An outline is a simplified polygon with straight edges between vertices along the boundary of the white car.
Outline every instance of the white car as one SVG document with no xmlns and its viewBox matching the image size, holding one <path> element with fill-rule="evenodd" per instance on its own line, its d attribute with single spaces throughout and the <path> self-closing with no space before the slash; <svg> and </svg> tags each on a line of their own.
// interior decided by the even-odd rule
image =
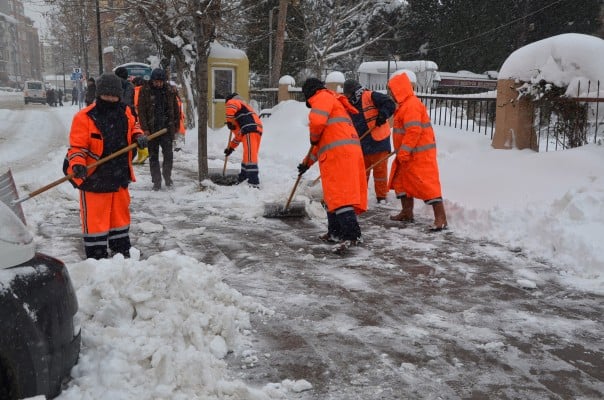
<svg viewBox="0 0 604 400">
<path fill-rule="evenodd" d="M 40 81 L 31 80 L 25 82 L 23 91 L 24 97 L 24 102 L 27 106 L 28 103 L 36 103 L 46 104 L 46 89 L 44 83 Z"/>
</svg>

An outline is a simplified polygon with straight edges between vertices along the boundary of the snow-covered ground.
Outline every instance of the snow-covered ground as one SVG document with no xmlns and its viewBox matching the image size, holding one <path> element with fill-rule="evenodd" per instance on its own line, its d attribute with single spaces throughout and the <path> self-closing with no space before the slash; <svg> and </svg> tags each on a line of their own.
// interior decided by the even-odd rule
<svg viewBox="0 0 604 400">
<path fill-rule="evenodd" d="M 253 333 L 249 320 L 250 313 L 272 314 L 270 305 L 243 295 L 224 283 L 220 266 L 209 264 L 172 250 L 139 256 L 134 249 L 132 259 L 82 260 L 79 248 L 77 191 L 65 183 L 22 204 L 32 233 L 44 244 L 42 250 L 67 262 L 80 302 L 83 346 L 79 363 L 73 370 L 73 379 L 59 399 L 135 398 L 208 399 L 259 399 L 288 398 L 313 387 L 309 380 L 286 379 L 255 388 L 235 378 L 224 359 L 228 351 L 243 354 L 252 346 Z M 596 144 L 566 151 L 542 153 L 491 149 L 490 138 L 446 127 L 435 127 L 443 192 L 450 230 L 457 236 L 491 241 L 516 250 L 551 267 L 545 272 L 567 290 L 604 295 L 604 258 L 601 243 L 604 233 L 604 147 Z M 146 202 L 171 201 L 176 209 L 184 203 L 214 217 L 216 223 L 235 215 L 243 223 L 270 230 L 271 222 L 262 218 L 265 203 L 285 202 L 297 175 L 296 166 L 308 151 L 307 109 L 303 103 L 291 101 L 279 104 L 265 123 L 260 155 L 261 190 L 241 186 L 225 187 L 206 182 L 207 189 L 200 192 L 194 179 L 169 191 L 151 192 L 148 177 L 132 184 L 132 209 L 143 216 Z M 68 106 L 53 109 L 43 106 L 28 106 L 27 110 L 0 110 L 0 169 L 11 167 L 21 196 L 61 177 L 62 158 L 65 154 L 70 121 L 77 107 Z M 317 176 L 315 166 L 306 174 L 295 199 L 306 203 L 311 219 L 321 225 L 325 217 L 317 202 L 311 202 L 321 194 L 305 185 Z M 221 171 L 228 130 L 209 131 L 208 150 L 210 167 Z M 179 166 L 191 171 L 196 171 L 197 132 L 188 131 L 185 149 L 177 155 Z M 141 233 L 138 242 L 145 246 L 144 235 L 161 232 L 162 226 L 149 220 L 134 222 L 133 230 Z M 528 274 L 519 263 L 517 269 L 523 287 L 537 287 L 542 280 L 538 273 Z M 416 201 L 416 215 L 428 221 L 433 211 Z M 204 225 L 183 230 L 182 238 L 204 234 Z M 239 149 L 230 157 L 229 168 L 237 168 L 242 155 Z M 45 232 L 49 229 L 62 234 L 53 241 Z M 389 245 L 405 250 L 405 239 Z M 370 207 L 376 207 L 370 182 Z M 268 266 L 278 262 L 266 259 Z M 389 205 L 397 205 L 392 196 Z"/>
</svg>

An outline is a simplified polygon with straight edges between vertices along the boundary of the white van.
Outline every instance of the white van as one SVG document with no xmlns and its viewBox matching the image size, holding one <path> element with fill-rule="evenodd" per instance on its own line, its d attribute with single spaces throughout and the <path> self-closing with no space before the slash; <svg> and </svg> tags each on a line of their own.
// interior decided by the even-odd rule
<svg viewBox="0 0 604 400">
<path fill-rule="evenodd" d="M 46 104 L 46 92 L 45 87 L 43 82 L 39 81 L 35 81 L 31 80 L 25 82 L 23 91 L 24 97 L 24 102 L 27 106 L 28 103 L 36 103 Z"/>
</svg>

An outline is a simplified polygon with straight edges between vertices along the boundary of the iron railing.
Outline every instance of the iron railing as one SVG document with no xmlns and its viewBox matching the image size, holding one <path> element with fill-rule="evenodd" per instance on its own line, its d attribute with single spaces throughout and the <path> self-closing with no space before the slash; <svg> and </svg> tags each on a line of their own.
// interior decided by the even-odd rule
<svg viewBox="0 0 604 400">
<path fill-rule="evenodd" d="M 536 148 L 540 151 L 552 151 L 574 147 L 585 144 L 601 142 L 604 136 L 604 130 L 601 126 L 604 122 L 604 98 L 598 81 L 595 85 L 587 82 L 587 91 L 577 87 L 577 97 L 561 97 L 548 104 L 543 102 L 535 103 L 534 112 L 534 128 L 539 145 L 531 147 Z M 438 126 L 447 126 L 487 135 L 492 139 L 495 131 L 496 109 L 496 92 L 490 91 L 485 93 L 458 95 L 427 93 L 417 93 L 418 98 L 423 102 L 427 109 L 433 125 Z M 250 98 L 257 102 L 259 110 L 269 109 L 277 104 L 278 88 L 250 90 Z M 290 88 L 289 92 L 290 98 L 299 101 L 304 101 L 300 88 Z M 576 106 L 570 110 L 578 110 L 582 112 L 562 113 L 561 103 L 570 104 Z M 582 92 L 587 94 L 579 96 Z"/>
<path fill-rule="evenodd" d="M 599 80 L 595 83 L 588 81 L 582 88 L 580 84 L 569 94 L 573 96 L 563 96 L 547 101 L 535 101 L 534 118 L 533 118 L 538 151 L 554 151 L 577 147 L 587 144 L 601 142 L 604 137 L 604 128 L 600 126 L 604 124 L 604 101 Z"/>
</svg>

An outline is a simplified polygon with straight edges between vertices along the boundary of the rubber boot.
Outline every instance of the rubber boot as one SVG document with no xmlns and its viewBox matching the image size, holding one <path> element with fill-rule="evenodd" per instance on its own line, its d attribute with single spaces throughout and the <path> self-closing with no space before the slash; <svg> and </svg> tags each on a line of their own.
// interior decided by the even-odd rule
<svg viewBox="0 0 604 400">
<path fill-rule="evenodd" d="M 432 231 L 440 231 L 448 228 L 447 222 L 446 215 L 444 207 L 444 203 L 441 201 L 433 204 L 434 218 L 435 218 L 433 226 L 429 229 Z"/>
<path fill-rule="evenodd" d="M 413 222 L 414 220 L 413 212 L 414 202 L 414 198 L 405 196 L 401 198 L 402 209 L 400 213 L 396 215 L 390 217 L 391 220 L 405 222 Z"/>
</svg>

